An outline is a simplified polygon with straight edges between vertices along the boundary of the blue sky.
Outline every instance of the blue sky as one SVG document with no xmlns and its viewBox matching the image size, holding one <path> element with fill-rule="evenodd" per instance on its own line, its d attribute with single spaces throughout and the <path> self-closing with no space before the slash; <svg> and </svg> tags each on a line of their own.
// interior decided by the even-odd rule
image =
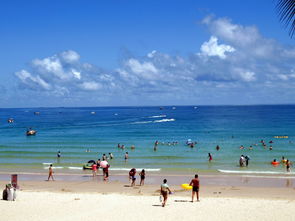
<svg viewBox="0 0 295 221">
<path fill-rule="evenodd" d="M 193 1 L 143 0 L 126 1 L 58 0 L 12 1 L 0 1 L 0 47 L 1 73 L 0 77 L 1 107 L 62 106 L 97 106 L 142 105 L 265 104 L 295 103 L 295 53 L 294 40 L 289 37 L 287 32 L 278 21 L 275 11 L 275 1 L 263 0 L 258 1 L 220 0 Z"/>
</svg>

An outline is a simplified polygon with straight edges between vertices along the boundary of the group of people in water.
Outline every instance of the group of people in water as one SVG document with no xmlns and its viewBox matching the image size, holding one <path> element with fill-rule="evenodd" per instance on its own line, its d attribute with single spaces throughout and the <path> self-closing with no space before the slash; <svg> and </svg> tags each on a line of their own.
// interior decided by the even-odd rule
<svg viewBox="0 0 295 221">
<path fill-rule="evenodd" d="M 289 172 L 291 172 L 291 168 L 292 164 L 291 161 L 290 161 L 283 156 L 281 160 L 282 161 L 277 161 L 275 158 L 272 162 L 271 160 L 271 164 L 274 166 L 278 166 L 281 162 L 286 168 L 286 171 Z M 250 159 L 250 157 L 248 156 L 241 155 L 239 161 L 239 162 L 240 167 L 247 167 Z M 266 142 L 262 139 L 260 142 L 265 150 L 267 147 Z M 268 149 L 271 150 L 269 151 L 273 150 L 272 144 L 275 143 L 272 140 L 267 143 L 271 144 Z M 257 144 L 252 144 L 254 145 L 250 145 L 248 149 L 251 150 L 253 150 L 253 146 L 257 146 Z M 247 149 L 242 144 L 239 149 Z"/>
<path fill-rule="evenodd" d="M 275 159 L 270 163 L 274 166 L 279 166 L 281 162 L 286 168 L 286 171 L 289 172 L 291 172 L 291 168 L 292 164 L 291 161 L 290 161 L 283 156 L 282 157 L 281 161 L 278 161 Z"/>
</svg>

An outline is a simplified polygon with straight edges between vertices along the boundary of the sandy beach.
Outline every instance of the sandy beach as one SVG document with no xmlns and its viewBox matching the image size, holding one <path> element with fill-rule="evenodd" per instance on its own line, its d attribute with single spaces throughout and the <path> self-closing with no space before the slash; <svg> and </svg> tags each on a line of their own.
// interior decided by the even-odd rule
<svg viewBox="0 0 295 221">
<path fill-rule="evenodd" d="M 63 177 L 57 177 L 57 181 L 31 180 L 19 181 L 20 188 L 17 192 L 17 201 L 11 202 L 0 200 L 1 214 L 3 220 L 30 220 L 34 221 L 45 220 L 82 220 L 93 219 L 116 220 L 178 220 L 182 219 L 189 220 L 194 220 L 198 219 L 207 220 L 232 220 L 236 219 L 243 220 L 294 220 L 295 198 L 294 194 L 295 190 L 294 186 L 286 187 L 232 186 L 229 185 L 225 186 L 216 184 L 210 185 L 205 184 L 201 182 L 200 198 L 200 202 L 191 203 L 191 192 L 184 190 L 178 185 L 170 185 L 173 192 L 169 197 L 167 206 L 163 209 L 159 200 L 159 188 L 160 184 L 148 184 L 144 186 L 140 186 L 130 187 L 127 178 L 125 182 L 118 180 L 107 182 L 101 181 L 100 176 L 96 179 L 68 181 L 60 179 Z M 171 183 L 175 183 L 177 181 L 170 177 Z M 0 183 L 4 187 L 5 181 L 1 180 Z M 184 177 L 177 178 L 181 181 Z M 154 176 L 152 180 L 158 180 Z M 262 183 L 266 181 L 261 179 Z"/>
</svg>

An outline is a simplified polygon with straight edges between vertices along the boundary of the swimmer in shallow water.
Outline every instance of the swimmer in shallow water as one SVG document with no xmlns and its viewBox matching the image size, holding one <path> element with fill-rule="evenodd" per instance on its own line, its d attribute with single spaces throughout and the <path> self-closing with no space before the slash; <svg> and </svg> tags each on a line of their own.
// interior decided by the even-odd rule
<svg viewBox="0 0 295 221">
<path fill-rule="evenodd" d="M 213 159 L 211 153 L 208 153 L 208 158 L 210 163 Z"/>
</svg>

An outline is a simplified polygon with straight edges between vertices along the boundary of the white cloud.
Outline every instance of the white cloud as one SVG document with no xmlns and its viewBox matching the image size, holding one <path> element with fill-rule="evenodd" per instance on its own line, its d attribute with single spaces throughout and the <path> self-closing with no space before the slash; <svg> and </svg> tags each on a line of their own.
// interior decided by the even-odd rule
<svg viewBox="0 0 295 221">
<path fill-rule="evenodd" d="M 63 60 L 64 62 L 71 63 L 78 62 L 80 58 L 80 56 L 77 52 L 70 50 L 69 51 L 65 51 L 60 54 L 60 56 Z"/>
<path fill-rule="evenodd" d="M 21 81 L 25 84 L 29 84 L 35 88 L 41 87 L 41 88 L 46 90 L 50 90 L 51 88 L 50 84 L 49 84 L 42 79 L 41 78 L 39 75 L 33 76 L 28 72 L 26 70 L 22 70 L 18 72 L 16 72 L 16 74 Z"/>
<path fill-rule="evenodd" d="M 142 56 L 134 56 L 130 55 L 122 61 L 116 69 L 105 71 L 92 64 L 80 62 L 80 56 L 77 52 L 71 51 L 62 52 L 46 58 L 33 60 L 30 69 L 16 72 L 17 77 L 22 88 L 40 91 L 62 97 L 71 97 L 84 99 L 84 95 L 95 95 L 90 97 L 106 100 L 113 98 L 120 99 L 125 102 L 142 102 L 146 100 L 157 102 L 176 99 L 180 102 L 187 101 L 203 102 L 216 101 L 221 102 L 226 101 L 226 95 L 236 95 L 238 102 L 247 101 L 258 94 L 265 101 L 265 96 L 269 96 L 276 90 L 288 88 L 290 94 L 295 91 L 295 78 L 294 47 L 286 47 L 271 39 L 264 38 L 259 32 L 258 28 L 254 26 L 245 26 L 233 23 L 230 19 L 208 17 L 204 19 L 203 24 L 208 28 L 212 35 L 209 40 L 200 45 L 200 51 L 193 52 L 187 56 L 166 54 L 155 50 Z"/>
<path fill-rule="evenodd" d="M 101 89 L 102 87 L 99 83 L 95 82 L 84 82 L 81 84 L 81 88 L 82 88 L 86 90 L 93 91 Z"/>
<path fill-rule="evenodd" d="M 155 50 L 154 50 L 146 55 L 148 56 L 146 57 L 153 58 L 157 51 Z"/>
<path fill-rule="evenodd" d="M 74 77 L 80 80 L 81 78 L 81 73 L 74 69 L 71 70 L 73 75 L 74 75 Z"/>
<path fill-rule="evenodd" d="M 244 26 L 236 24 L 233 24 L 230 19 L 226 18 L 223 18 L 215 19 L 211 16 L 207 16 L 207 17 L 203 19 L 203 23 L 207 25 L 211 31 L 213 33 L 217 36 L 227 41 L 236 45 L 247 46 L 247 45 L 255 43 L 257 40 L 261 38 L 261 37 L 258 30 L 255 26 Z"/>
<path fill-rule="evenodd" d="M 141 63 L 137 60 L 132 58 L 127 61 L 126 65 L 130 67 L 131 70 L 135 73 L 140 74 L 151 73 L 153 74 L 158 72 L 158 71 L 154 65 L 150 62 L 145 62 Z"/>
<path fill-rule="evenodd" d="M 201 46 L 201 54 L 207 56 L 216 56 L 222 58 L 220 59 L 225 59 L 226 57 L 225 52 L 234 52 L 235 50 L 234 48 L 229 45 L 222 44 L 218 45 L 218 40 L 215 36 L 211 36 L 210 40 L 208 42 L 204 42 Z"/>
<path fill-rule="evenodd" d="M 97 68 L 90 64 L 79 62 L 80 55 L 76 52 L 70 50 L 53 55 L 53 56 L 41 59 L 34 59 L 31 63 L 31 71 L 23 70 L 15 73 L 19 80 L 22 87 L 32 90 L 43 90 L 51 93 L 56 96 L 61 96 L 78 93 L 81 91 L 96 91 L 105 87 L 106 88 L 114 87 L 113 78 L 105 73 L 105 72 Z"/>
</svg>

